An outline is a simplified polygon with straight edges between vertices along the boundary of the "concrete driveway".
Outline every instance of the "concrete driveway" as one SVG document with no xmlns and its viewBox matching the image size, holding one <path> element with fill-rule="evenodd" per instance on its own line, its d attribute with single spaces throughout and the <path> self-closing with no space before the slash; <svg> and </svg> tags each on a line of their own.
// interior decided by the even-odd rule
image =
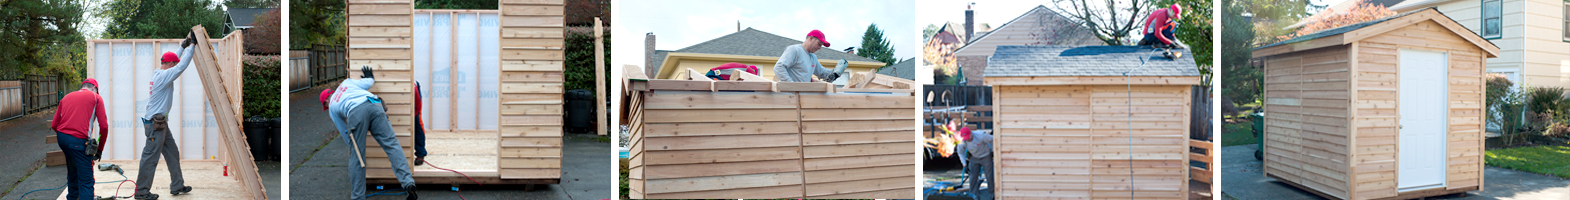
<svg viewBox="0 0 1570 200">
<path fill-rule="evenodd" d="M 1261 161 L 1254 159 L 1253 154 L 1258 145 L 1240 145 L 1222 148 L 1221 190 L 1226 195 L 1240 199 L 1301 200 L 1315 200 L 1323 198 L 1291 186 L 1274 179 L 1263 176 Z M 1488 166 L 1485 170 L 1484 190 L 1468 192 L 1464 195 L 1443 196 L 1430 199 L 1487 200 L 1532 200 L 1555 199 L 1570 199 L 1570 180 L 1550 176 Z"/>
<path fill-rule="evenodd" d="M 317 96 L 326 85 L 290 93 L 291 108 L 290 141 L 290 199 L 342 199 L 348 197 L 348 189 L 343 161 L 350 158 L 347 147 L 338 140 L 336 130 L 331 123 L 299 123 L 304 122 L 326 122 L 330 121 L 316 100 Z M 611 145 L 604 136 L 570 133 L 564 137 L 562 178 L 560 184 L 539 186 L 531 191 L 524 191 L 523 186 L 514 185 L 488 186 L 460 185 L 462 198 L 491 199 L 609 199 L 613 194 L 615 181 Z M 419 192 L 421 199 L 460 199 L 460 193 L 452 191 L 447 185 L 421 185 Z M 404 199 L 403 195 L 373 196 L 367 199 Z M 367 193 L 378 191 L 374 185 L 368 185 Z"/>
<path fill-rule="evenodd" d="M 43 190 L 59 188 L 66 183 L 66 165 L 43 167 L 45 152 L 59 150 L 58 144 L 44 144 L 44 137 L 56 134 L 48 127 L 53 114 L 52 110 L 32 114 L 27 116 L 0 123 L 0 130 L 5 130 L 0 136 L 0 153 L 0 162 L 0 180 L 0 199 L 21 199 L 25 193 L 25 199 L 54 199 L 63 193 L 65 189 Z M 281 192 L 280 186 L 281 174 L 280 163 L 276 161 L 255 161 L 269 199 L 279 199 Z M 160 171 L 159 176 L 164 176 L 164 171 Z M 129 176 L 134 178 L 135 173 L 131 172 Z M 30 194 L 26 192 L 40 190 Z"/>
</svg>

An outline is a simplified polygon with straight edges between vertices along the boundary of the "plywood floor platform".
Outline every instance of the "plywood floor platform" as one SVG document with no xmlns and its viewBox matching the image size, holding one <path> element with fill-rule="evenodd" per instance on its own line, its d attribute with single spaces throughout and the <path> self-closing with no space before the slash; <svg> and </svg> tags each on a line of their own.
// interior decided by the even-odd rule
<svg viewBox="0 0 1570 200">
<path fill-rule="evenodd" d="M 413 166 L 413 174 L 416 184 L 473 184 L 477 181 L 484 184 L 558 184 L 560 179 L 501 179 L 498 171 L 497 156 L 499 136 L 496 130 L 488 131 L 428 131 L 426 137 L 426 142 L 428 153 L 425 165 Z M 397 184 L 396 179 L 373 179 L 367 179 L 367 184 Z M 432 165 L 461 172 L 474 180 L 472 181 L 456 173 L 435 168 Z M 367 151 L 381 151 L 378 149 L 367 149 Z M 411 166 L 414 160 L 409 160 Z"/>
<path fill-rule="evenodd" d="M 159 199 L 170 199 L 174 200 L 189 199 L 251 199 L 243 188 L 243 185 L 232 177 L 223 176 L 224 168 L 222 164 L 213 160 L 182 160 L 181 165 L 186 185 L 193 188 L 191 193 L 179 195 L 170 195 L 168 169 L 164 162 L 160 160 L 152 186 L 151 192 L 159 195 Z M 129 179 L 135 181 L 139 163 L 134 160 L 115 160 L 98 162 L 119 165 L 124 171 L 124 177 L 112 170 L 106 171 L 97 171 L 95 163 L 94 176 L 96 182 L 116 181 Z M 131 182 L 124 182 L 123 186 L 118 183 L 110 183 L 94 184 L 94 195 L 106 197 L 118 194 L 120 196 L 132 196 L 135 191 L 135 185 Z M 56 199 L 65 200 L 68 192 L 64 192 Z"/>
</svg>

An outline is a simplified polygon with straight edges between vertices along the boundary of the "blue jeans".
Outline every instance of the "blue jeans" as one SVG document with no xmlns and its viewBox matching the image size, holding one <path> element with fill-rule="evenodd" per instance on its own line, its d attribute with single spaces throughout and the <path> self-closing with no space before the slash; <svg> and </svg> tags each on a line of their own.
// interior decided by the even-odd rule
<svg viewBox="0 0 1570 200">
<path fill-rule="evenodd" d="M 75 137 L 61 132 L 57 132 L 57 144 L 63 152 L 66 158 L 68 174 L 67 181 L 68 191 L 66 199 L 73 200 L 90 200 L 94 198 L 93 185 L 95 181 L 93 175 L 92 158 L 85 154 L 87 140 Z"/>
<path fill-rule="evenodd" d="M 1142 46 L 1146 45 L 1167 44 L 1162 42 L 1160 38 L 1156 38 L 1156 34 L 1146 34 L 1137 44 Z M 1167 28 L 1159 31 L 1160 35 L 1164 36 L 1170 40 L 1176 41 L 1174 29 L 1172 28 Z"/>
</svg>

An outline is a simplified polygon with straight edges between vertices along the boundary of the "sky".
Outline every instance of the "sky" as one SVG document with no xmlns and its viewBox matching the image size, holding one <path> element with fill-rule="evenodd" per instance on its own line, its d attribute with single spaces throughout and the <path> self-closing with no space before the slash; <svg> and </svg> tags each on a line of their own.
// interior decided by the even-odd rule
<svg viewBox="0 0 1570 200">
<path fill-rule="evenodd" d="M 901 60 L 916 57 L 919 50 L 920 29 L 913 24 L 914 4 L 907 0 L 873 1 L 809 0 L 774 1 L 691 0 L 687 1 L 617 1 L 614 6 L 612 34 L 618 38 L 611 59 L 613 66 L 634 65 L 644 65 L 644 35 L 651 32 L 656 35 L 656 50 L 675 50 L 723 36 L 738 31 L 738 21 L 742 30 L 748 27 L 797 40 L 804 38 L 806 33 L 815 29 L 823 31 L 835 50 L 843 50 L 848 47 L 860 46 L 862 36 L 868 25 L 876 23 L 895 49 L 895 57 Z"/>
</svg>

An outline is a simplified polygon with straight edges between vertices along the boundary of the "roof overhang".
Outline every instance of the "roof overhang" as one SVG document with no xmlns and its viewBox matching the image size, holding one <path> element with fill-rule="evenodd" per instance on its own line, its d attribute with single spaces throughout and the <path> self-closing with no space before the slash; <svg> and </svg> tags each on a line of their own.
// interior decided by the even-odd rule
<svg viewBox="0 0 1570 200">
<path fill-rule="evenodd" d="M 1379 23 L 1340 34 L 1327 36 L 1305 41 L 1268 47 L 1254 50 L 1252 54 L 1252 58 L 1260 58 L 1287 53 L 1348 44 L 1414 24 L 1428 21 L 1432 21 L 1444 27 L 1452 33 L 1457 35 L 1483 50 L 1488 58 L 1498 57 L 1499 48 L 1490 42 L 1434 9 L 1430 9 L 1408 15 L 1384 21 Z"/>
<path fill-rule="evenodd" d="M 1020 77 L 985 77 L 983 82 L 987 85 L 1030 86 L 1078 85 L 1201 85 L 1201 76 L 1022 76 Z"/>
<path fill-rule="evenodd" d="M 779 61 L 779 57 L 740 55 L 676 52 L 669 52 L 663 61 L 660 65 L 659 71 L 654 78 L 657 79 L 665 79 L 677 72 L 677 67 L 682 60 L 706 60 L 736 62 L 763 62 L 770 63 Z M 882 67 L 886 63 L 878 62 L 854 61 L 848 61 L 852 68 Z M 820 64 L 824 66 L 831 66 L 836 64 L 839 60 L 819 59 Z M 760 66 L 760 68 L 772 67 L 774 66 Z"/>
</svg>

